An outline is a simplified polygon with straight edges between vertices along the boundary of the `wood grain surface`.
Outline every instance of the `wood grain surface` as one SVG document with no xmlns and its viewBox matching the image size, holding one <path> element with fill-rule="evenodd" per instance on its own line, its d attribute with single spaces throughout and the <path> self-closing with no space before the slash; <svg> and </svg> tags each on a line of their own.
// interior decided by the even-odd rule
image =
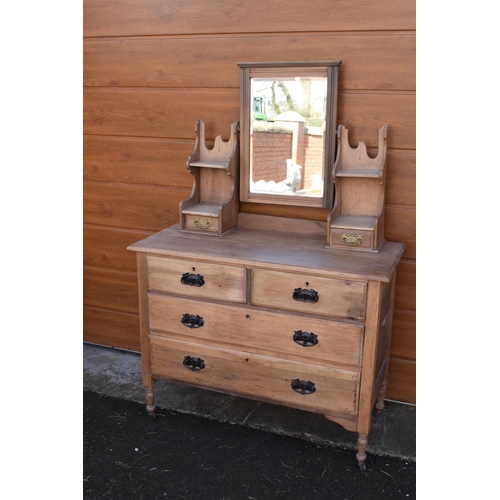
<svg viewBox="0 0 500 500">
<path fill-rule="evenodd" d="M 388 398 L 415 403 L 416 217 L 416 144 L 415 121 L 416 85 L 416 8 L 414 0 L 359 0 L 334 2 L 321 0 L 309 4 L 293 0 L 277 0 L 270 9 L 267 0 L 246 2 L 149 0 L 138 3 L 132 0 L 84 0 L 83 84 L 84 272 L 84 341 L 140 351 L 135 255 L 125 249 L 129 244 L 179 221 L 179 203 L 190 195 L 193 180 L 185 164 L 194 147 L 194 127 L 197 119 L 205 120 L 208 144 L 218 135 L 228 138 L 231 123 L 239 119 L 239 62 L 340 59 L 338 122 L 348 128 L 352 147 L 362 140 L 374 152 L 377 145 L 377 130 L 388 124 L 385 239 L 407 244 L 398 274 Z M 325 221 L 330 209 L 290 207 L 240 203 L 241 212 Z"/>
<path fill-rule="evenodd" d="M 203 387 L 217 389 L 244 396 L 249 396 L 325 414 L 333 412 L 355 415 L 357 411 L 359 373 L 274 358 L 187 342 L 151 336 L 151 368 L 154 375 Z M 291 381 L 299 377 L 305 380 L 312 380 L 316 387 L 316 391 L 306 397 L 292 390 Z M 185 355 L 203 359 L 205 368 L 199 371 L 192 371 L 182 366 Z"/>
<path fill-rule="evenodd" d="M 191 36 L 88 39 L 84 41 L 84 85 L 88 87 L 116 87 L 239 88 L 240 82 L 239 68 L 235 65 L 235 61 L 242 62 L 249 59 L 249 45 L 251 49 L 251 60 L 255 62 L 310 60 L 313 53 L 316 60 L 330 60 L 335 53 L 335 58 L 343 61 L 339 79 L 339 89 L 373 90 L 415 90 L 415 67 L 406 64 L 407 60 L 415 55 L 415 35 L 411 33 L 384 33 L 375 37 L 368 33 L 309 33 L 292 35 L 280 34 L 245 34 L 217 36 Z"/>
<path fill-rule="evenodd" d="M 202 2 L 195 0 L 174 1 L 142 0 L 139 6 L 135 0 L 84 0 L 84 37 L 99 36 L 221 33 L 275 32 L 306 31 L 414 30 L 416 26 L 415 2 L 403 0 L 383 0 L 375 3 L 369 0 L 359 0 L 335 2 L 328 0 L 315 0 L 314 5 L 300 0 L 274 0 L 271 5 L 265 0 L 255 0 L 248 2 L 231 3 L 221 0 Z"/>
</svg>

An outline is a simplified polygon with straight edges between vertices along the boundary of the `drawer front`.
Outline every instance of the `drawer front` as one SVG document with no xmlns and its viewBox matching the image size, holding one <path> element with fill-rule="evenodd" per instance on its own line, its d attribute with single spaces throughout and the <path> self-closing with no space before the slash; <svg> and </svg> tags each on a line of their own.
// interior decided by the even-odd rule
<svg viewBox="0 0 500 500">
<path fill-rule="evenodd" d="M 209 298 L 234 302 L 245 302 L 246 290 L 246 272 L 245 268 L 192 261 L 153 256 L 148 256 L 147 261 L 149 286 L 150 290 L 166 292 L 189 296 Z"/>
<path fill-rule="evenodd" d="M 313 314 L 351 318 L 358 320 L 363 320 L 365 316 L 365 311 L 367 284 L 365 283 L 280 272 L 261 270 L 254 270 L 251 297 L 251 303 L 257 305 L 285 309 Z"/>
<path fill-rule="evenodd" d="M 261 399 L 321 413 L 341 413 L 355 416 L 357 412 L 359 376 L 355 373 L 338 371 L 331 369 L 225 349 L 219 349 L 196 344 L 151 336 L 151 369 L 154 376 L 239 395 Z M 291 387 L 293 382 L 297 390 Z"/>
<path fill-rule="evenodd" d="M 214 217 L 212 216 L 208 217 L 204 217 L 195 215 L 187 214 L 183 214 L 184 219 L 186 228 L 198 231 L 211 232 L 219 232 L 219 221 L 218 217 Z"/>
<path fill-rule="evenodd" d="M 330 245 L 339 247 L 340 248 L 350 248 L 373 249 L 374 233 L 373 231 L 361 230 L 331 229 L 330 234 Z"/>
<path fill-rule="evenodd" d="M 240 350 L 248 350 L 252 352 L 287 359 L 359 371 L 361 363 L 361 352 L 363 329 L 360 325 L 348 324 L 338 321 L 317 319 L 295 314 L 263 311 L 242 306 L 230 306 L 149 293 L 150 329 L 159 334 L 200 343 L 208 342 L 213 345 Z"/>
</svg>

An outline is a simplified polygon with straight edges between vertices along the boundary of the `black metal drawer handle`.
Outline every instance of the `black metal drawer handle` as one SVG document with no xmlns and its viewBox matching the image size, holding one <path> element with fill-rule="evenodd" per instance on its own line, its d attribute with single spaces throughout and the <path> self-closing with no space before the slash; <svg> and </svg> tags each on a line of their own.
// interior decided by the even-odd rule
<svg viewBox="0 0 500 500">
<path fill-rule="evenodd" d="M 193 328 L 198 328 L 204 325 L 203 319 L 201 316 L 197 315 L 192 315 L 188 313 L 187 313 L 182 316 L 182 317 L 181 321 L 183 325 L 192 329 Z"/>
<path fill-rule="evenodd" d="M 316 345 L 318 342 L 318 336 L 312 332 L 307 332 L 300 330 L 295 331 L 293 338 L 294 342 L 304 347 L 308 347 Z"/>
<path fill-rule="evenodd" d="M 302 380 L 298 379 L 294 379 L 291 384 L 292 389 L 297 392 L 303 395 L 310 394 L 314 393 L 316 389 L 314 383 L 310 381 Z"/>
<path fill-rule="evenodd" d="M 185 285 L 201 287 L 205 284 L 204 279 L 200 274 L 184 273 L 181 278 L 181 283 Z"/>
<path fill-rule="evenodd" d="M 293 300 L 307 302 L 311 302 L 315 303 L 318 302 L 319 298 L 318 292 L 312 289 L 295 288 L 293 294 Z"/>
<path fill-rule="evenodd" d="M 201 370 L 205 368 L 204 359 L 189 356 L 185 356 L 183 362 L 183 366 L 193 371 L 196 371 Z"/>
</svg>

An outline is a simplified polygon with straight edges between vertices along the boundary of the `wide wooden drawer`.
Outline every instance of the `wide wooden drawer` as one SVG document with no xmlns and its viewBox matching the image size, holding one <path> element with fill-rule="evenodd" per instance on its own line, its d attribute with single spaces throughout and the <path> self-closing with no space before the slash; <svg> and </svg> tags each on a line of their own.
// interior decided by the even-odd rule
<svg viewBox="0 0 500 500">
<path fill-rule="evenodd" d="M 251 297 L 252 304 L 296 311 L 313 314 L 351 318 L 358 320 L 363 320 L 365 315 L 367 284 L 362 282 L 358 282 L 307 275 L 303 275 L 284 272 L 261 270 L 254 270 Z"/>
<path fill-rule="evenodd" d="M 191 384 L 201 387 L 283 404 L 324 414 L 338 413 L 356 416 L 358 403 L 359 374 L 338 370 L 225 349 L 215 348 L 197 344 L 151 336 L 151 369 L 153 376 Z"/>
<path fill-rule="evenodd" d="M 189 296 L 210 298 L 234 302 L 246 302 L 246 270 L 242 267 L 231 266 L 154 256 L 148 254 L 147 261 L 149 290 L 155 290 Z"/>
<path fill-rule="evenodd" d="M 266 311 L 242 306 L 233 306 L 150 293 L 149 298 L 150 330 L 170 337 L 203 343 L 207 340 L 210 344 L 233 349 L 242 350 L 293 360 L 357 370 L 361 364 L 361 351 L 364 326 L 339 321 L 307 317 L 305 315 Z"/>
</svg>

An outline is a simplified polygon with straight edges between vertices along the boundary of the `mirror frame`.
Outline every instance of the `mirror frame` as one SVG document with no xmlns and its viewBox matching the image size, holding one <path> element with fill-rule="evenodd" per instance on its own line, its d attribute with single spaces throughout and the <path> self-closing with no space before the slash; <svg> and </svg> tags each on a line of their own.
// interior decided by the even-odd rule
<svg viewBox="0 0 500 500">
<path fill-rule="evenodd" d="M 289 62 L 247 62 L 239 63 L 241 80 L 240 107 L 240 201 L 245 202 L 303 206 L 333 208 L 333 191 L 332 170 L 335 159 L 336 143 L 338 86 L 338 78 L 339 68 L 342 62 L 338 60 L 331 61 Z M 323 146 L 324 150 L 323 176 L 324 186 L 322 197 L 293 196 L 270 193 L 256 193 L 250 192 L 250 138 L 251 94 L 251 78 L 256 77 L 261 78 L 266 77 L 277 80 L 281 77 L 292 77 L 323 76 L 327 78 L 327 93 L 325 138 Z"/>
</svg>

